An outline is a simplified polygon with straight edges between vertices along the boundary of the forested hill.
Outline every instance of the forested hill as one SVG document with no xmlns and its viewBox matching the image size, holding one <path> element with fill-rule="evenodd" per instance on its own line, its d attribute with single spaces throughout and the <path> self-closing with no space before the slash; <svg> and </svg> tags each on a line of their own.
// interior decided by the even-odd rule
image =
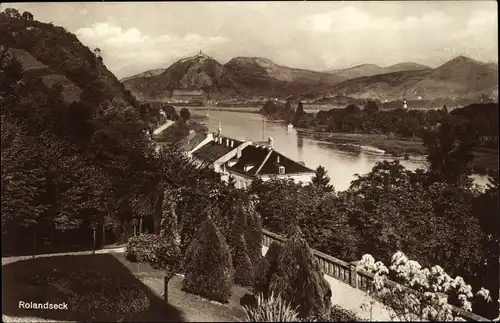
<svg viewBox="0 0 500 323">
<path fill-rule="evenodd" d="M 7 15 L 4 11 L 0 16 L 0 38 L 2 46 L 14 54 L 21 63 L 27 75 L 33 75 L 41 78 L 44 84 L 50 88 L 59 83 L 63 88 L 64 97 L 66 101 L 78 100 L 79 93 L 93 91 L 92 96 L 97 99 L 109 99 L 115 96 L 119 97 L 137 108 L 137 103 L 124 86 L 106 67 L 104 62 L 95 56 L 93 50 L 83 45 L 76 36 L 60 26 L 33 20 L 23 19 L 10 11 Z M 99 91 L 98 96 L 94 91 Z"/>
<path fill-rule="evenodd" d="M 9 10 L 9 14 L 1 13 L 0 96 L 2 134 L 1 139 L 1 183 L 2 239 L 18 250 L 31 249 L 35 240 L 37 252 L 50 245 L 51 251 L 58 246 L 89 242 L 91 224 L 104 225 L 113 232 L 116 239 L 120 239 L 125 226 L 139 206 L 142 194 L 158 176 L 152 146 L 144 134 L 145 123 L 141 120 L 137 102 L 100 60 L 72 34 L 60 27 L 45 23 L 26 20 Z M 2 252 L 8 252 L 3 245 Z"/>
</svg>

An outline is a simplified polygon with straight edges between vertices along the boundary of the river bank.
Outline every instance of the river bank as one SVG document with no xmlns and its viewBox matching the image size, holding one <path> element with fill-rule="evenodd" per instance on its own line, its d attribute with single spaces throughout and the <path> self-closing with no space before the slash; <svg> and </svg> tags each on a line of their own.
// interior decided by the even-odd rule
<svg viewBox="0 0 500 323">
<path fill-rule="evenodd" d="M 393 157 L 403 157 L 408 158 L 411 156 L 416 156 L 421 157 L 425 156 L 425 148 L 422 141 L 418 138 L 412 139 L 392 138 L 386 135 L 380 134 L 362 134 L 340 133 L 332 133 L 320 132 L 308 129 L 294 128 L 297 132 L 313 138 L 319 140 L 343 144 L 348 144 L 363 147 L 372 147 L 382 151 L 386 155 Z M 499 151 L 485 148 L 478 148 L 473 151 L 474 156 L 473 165 L 473 172 L 482 175 L 486 175 L 490 169 L 498 169 L 499 157 Z"/>
</svg>

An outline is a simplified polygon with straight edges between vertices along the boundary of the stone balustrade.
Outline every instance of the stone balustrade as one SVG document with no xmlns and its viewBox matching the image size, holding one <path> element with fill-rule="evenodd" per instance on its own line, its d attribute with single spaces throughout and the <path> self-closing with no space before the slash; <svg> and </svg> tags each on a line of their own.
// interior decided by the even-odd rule
<svg viewBox="0 0 500 323">
<path fill-rule="evenodd" d="M 357 262 L 346 262 L 316 250 L 312 249 L 324 273 L 351 286 L 352 287 L 364 291 L 374 288 L 372 283 L 374 275 L 360 268 L 357 268 Z M 465 311 L 457 307 L 453 306 L 454 313 L 467 321 L 476 321 L 480 322 L 489 321 L 489 320 L 473 313 Z M 263 246 L 269 247 L 273 241 L 281 243 L 285 242 L 285 238 L 277 234 L 264 229 L 263 232 Z M 417 292 L 405 286 L 401 286 L 404 290 L 408 290 L 410 292 Z M 397 284 L 397 283 L 389 280 L 388 284 Z"/>
</svg>

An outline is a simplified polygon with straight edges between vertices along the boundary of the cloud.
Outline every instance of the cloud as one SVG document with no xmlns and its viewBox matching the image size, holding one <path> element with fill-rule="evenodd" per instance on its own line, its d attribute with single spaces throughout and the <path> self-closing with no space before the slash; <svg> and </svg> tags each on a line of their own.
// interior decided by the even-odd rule
<svg viewBox="0 0 500 323">
<path fill-rule="evenodd" d="M 447 15 L 440 12 L 432 11 L 419 17 L 413 16 L 408 16 L 402 19 L 383 17 L 373 17 L 361 10 L 351 6 L 340 9 L 307 16 L 302 19 L 299 27 L 321 33 L 343 33 L 357 31 L 367 32 L 388 31 L 392 32 L 406 30 L 416 30 L 434 28 L 444 26 L 451 22 L 451 18 Z"/>
<path fill-rule="evenodd" d="M 201 49 L 207 52 L 214 47 L 229 41 L 227 37 L 213 36 L 207 37 L 194 33 L 190 33 L 182 36 L 162 34 L 163 35 L 145 35 L 137 28 L 123 29 L 111 20 L 107 22 L 96 23 L 89 28 L 81 28 L 76 31 L 76 34 L 83 43 L 91 48 L 98 47 L 101 49 L 104 60 L 110 69 L 116 70 L 124 66 L 137 64 L 161 66 L 188 55 L 192 55 L 197 51 Z"/>
<path fill-rule="evenodd" d="M 314 48 L 314 56 L 319 57 L 325 66 L 352 65 L 364 63 L 371 63 L 387 65 L 403 61 L 413 61 L 425 63 L 433 60 L 439 63 L 458 55 L 466 55 L 479 60 L 490 60 L 498 52 L 497 33 L 498 20 L 496 11 L 477 10 L 462 18 L 444 11 L 433 10 L 417 13 L 403 12 L 399 15 L 377 15 L 365 9 L 351 6 L 338 9 L 304 16 L 298 23 L 297 28 L 304 32 L 308 32 L 312 43 L 321 45 Z"/>
</svg>

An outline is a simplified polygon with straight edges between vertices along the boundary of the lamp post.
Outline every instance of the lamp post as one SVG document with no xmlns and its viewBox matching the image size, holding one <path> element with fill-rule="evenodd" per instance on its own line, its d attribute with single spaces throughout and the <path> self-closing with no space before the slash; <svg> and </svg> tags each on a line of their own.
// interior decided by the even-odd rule
<svg viewBox="0 0 500 323">
<path fill-rule="evenodd" d="M 91 227 L 92 225 L 93 235 L 93 254 L 95 254 L 96 240 L 96 226 L 97 226 L 95 222 L 92 222 L 92 223 Z"/>
</svg>

